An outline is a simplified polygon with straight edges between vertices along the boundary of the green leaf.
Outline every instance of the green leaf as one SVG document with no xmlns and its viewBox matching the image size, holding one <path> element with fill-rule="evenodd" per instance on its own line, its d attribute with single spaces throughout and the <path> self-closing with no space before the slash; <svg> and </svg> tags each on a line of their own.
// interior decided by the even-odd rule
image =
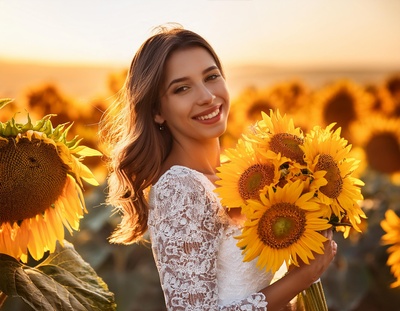
<svg viewBox="0 0 400 311">
<path fill-rule="evenodd" d="M 8 255 L 0 254 L 0 291 L 9 296 L 15 297 L 19 297 L 35 310 L 61 310 L 86 311 L 90 310 L 107 311 L 112 311 L 116 310 L 116 306 L 114 298 L 114 294 L 109 291 L 107 286 L 103 281 L 95 272 L 88 263 L 85 262 L 75 250 L 71 243 L 64 241 L 64 248 L 58 244 L 55 252 L 50 254 L 48 258 L 36 267 L 31 267 L 24 265 Z"/>
<path fill-rule="evenodd" d="M 0 109 L 7 105 L 9 103 L 13 101 L 13 99 L 7 98 L 0 98 Z"/>
</svg>

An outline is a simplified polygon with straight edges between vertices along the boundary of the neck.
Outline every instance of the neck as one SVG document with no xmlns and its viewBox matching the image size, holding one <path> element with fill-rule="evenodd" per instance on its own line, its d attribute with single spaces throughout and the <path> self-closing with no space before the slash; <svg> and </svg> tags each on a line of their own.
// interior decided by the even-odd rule
<svg viewBox="0 0 400 311">
<path fill-rule="evenodd" d="M 198 171 L 208 176 L 215 175 L 216 169 L 220 164 L 220 150 L 219 141 L 220 140 L 216 139 L 205 142 L 194 142 L 188 146 L 184 146 L 174 141 L 171 152 L 164 164 L 166 165 L 165 169 L 167 169 L 173 165 L 182 165 Z"/>
</svg>

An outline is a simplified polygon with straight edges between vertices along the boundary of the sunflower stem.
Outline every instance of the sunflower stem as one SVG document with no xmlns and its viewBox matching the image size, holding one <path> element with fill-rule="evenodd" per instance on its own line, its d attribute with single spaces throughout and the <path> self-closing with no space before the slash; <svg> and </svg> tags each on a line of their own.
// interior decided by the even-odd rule
<svg viewBox="0 0 400 311">
<path fill-rule="evenodd" d="M 327 311 L 328 309 L 321 281 L 320 280 L 315 283 L 314 283 L 308 288 L 299 294 L 300 301 L 299 301 L 301 306 L 300 310 L 313 311 Z"/>
<path fill-rule="evenodd" d="M 345 226 L 352 227 L 352 224 L 350 223 L 345 222 L 341 222 L 329 221 L 330 224 L 335 227 L 338 226 Z"/>
<path fill-rule="evenodd" d="M 0 308 L 1 308 L 8 296 L 2 292 L 0 290 Z"/>
</svg>

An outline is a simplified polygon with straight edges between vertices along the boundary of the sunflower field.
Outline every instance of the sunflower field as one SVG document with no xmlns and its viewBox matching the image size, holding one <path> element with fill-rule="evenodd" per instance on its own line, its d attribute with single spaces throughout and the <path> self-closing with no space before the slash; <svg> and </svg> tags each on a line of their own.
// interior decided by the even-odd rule
<svg viewBox="0 0 400 311">
<path fill-rule="evenodd" d="M 50 83 L 35 87 L 25 94 L 26 103 L 11 101 L 0 110 L 0 255 L 1 264 L 0 289 L 0 311 L 37 310 L 36 301 L 27 302 L 16 285 L 11 286 L 6 267 L 13 266 L 14 271 L 24 271 L 32 274 L 47 271 L 52 264 L 61 269 L 66 269 L 53 253 L 57 254 L 60 244 L 64 244 L 66 255 L 85 267 L 85 271 L 74 271 L 76 279 L 83 276 L 78 273 L 87 273 L 88 282 L 94 286 L 91 290 L 99 296 L 108 310 L 131 311 L 158 311 L 165 310 L 161 288 L 149 245 L 121 246 L 108 243 L 108 238 L 119 222 L 119 216 L 112 213 L 111 207 L 104 204 L 106 189 L 106 168 L 99 151 L 97 126 L 102 114 L 124 82 L 126 71 L 110 75 L 107 93 L 85 104 L 68 97 L 57 86 Z M 351 170 L 351 164 L 341 169 L 361 183 L 361 198 L 356 196 L 360 210 L 356 228 L 334 233 L 334 238 L 338 245 L 338 252 L 333 263 L 321 278 L 329 311 L 371 311 L 400 310 L 400 74 L 390 74 L 382 81 L 366 84 L 348 78 L 330 80 L 318 87 L 311 87 L 300 78 L 283 80 L 263 87 L 246 87 L 232 99 L 227 131 L 221 138 L 221 147 L 234 157 L 236 152 L 247 153 L 245 144 L 239 143 L 239 151 L 232 151 L 248 129 L 254 130 L 255 122 L 262 119 L 262 113 L 279 110 L 280 114 L 292 119 L 304 132 L 312 132 L 315 125 L 334 131 L 340 130 L 341 135 L 351 147 L 346 156 L 360 160 L 357 169 Z M 49 158 L 47 171 L 39 179 L 36 173 L 22 186 L 10 187 L 18 176 L 7 171 L 4 163 L 15 160 L 20 166 L 21 175 L 26 166 L 33 167 L 45 158 Z M 279 203 L 281 196 L 293 196 L 291 200 L 307 209 L 316 208 L 301 193 L 297 182 L 264 199 Z M 256 160 L 249 158 L 249 164 L 266 173 L 265 184 L 276 182 L 278 178 L 272 165 L 259 165 Z M 12 143 L 24 148 L 24 156 L 16 155 Z M 326 223 L 318 223 L 318 230 L 326 229 Z M 232 198 L 232 204 L 240 204 L 240 198 Z M 313 145 L 307 147 L 307 154 L 312 154 Z M 261 209 L 259 202 L 254 202 L 255 209 Z M 13 206 L 13 214 L 9 213 L 8 206 Z M 25 191 L 30 194 L 24 202 Z M 277 157 L 274 163 L 282 164 Z M 310 219 L 314 225 L 318 219 Z"/>
</svg>

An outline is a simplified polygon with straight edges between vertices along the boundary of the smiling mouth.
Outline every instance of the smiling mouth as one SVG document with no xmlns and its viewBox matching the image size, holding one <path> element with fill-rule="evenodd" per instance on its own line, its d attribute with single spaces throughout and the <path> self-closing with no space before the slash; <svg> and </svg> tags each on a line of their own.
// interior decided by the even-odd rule
<svg viewBox="0 0 400 311">
<path fill-rule="evenodd" d="M 202 121 L 211 119 L 217 116 L 220 112 L 220 107 L 218 108 L 214 111 L 206 115 L 197 117 L 194 119 L 200 120 Z"/>
</svg>

